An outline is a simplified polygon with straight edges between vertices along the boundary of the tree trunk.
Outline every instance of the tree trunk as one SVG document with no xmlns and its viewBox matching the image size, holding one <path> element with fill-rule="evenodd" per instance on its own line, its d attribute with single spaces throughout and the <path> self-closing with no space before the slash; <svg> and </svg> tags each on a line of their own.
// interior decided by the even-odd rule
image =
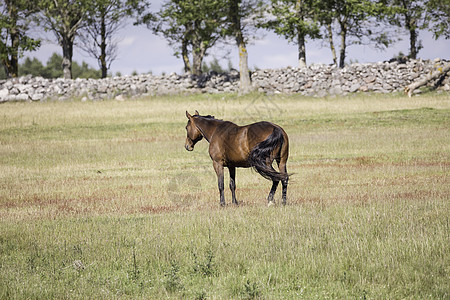
<svg viewBox="0 0 450 300">
<path fill-rule="evenodd" d="M 12 77 L 18 77 L 18 55 L 20 39 L 19 35 L 16 29 L 11 29 L 11 33 L 10 33 L 12 44 L 13 51 L 12 52 L 10 59 L 10 65 L 9 76 Z"/>
<path fill-rule="evenodd" d="M 340 68 L 344 68 L 345 64 L 346 52 L 346 44 L 347 24 L 347 18 L 342 19 L 344 20 L 340 20 L 340 25 L 341 31 L 340 36 L 341 34 L 341 46 L 340 51 L 339 66 Z"/>
<path fill-rule="evenodd" d="M 249 93 L 253 90 L 250 78 L 248 64 L 248 53 L 246 47 L 245 41 L 242 32 L 240 14 L 239 16 L 240 8 L 239 8 L 241 1 L 239 0 L 232 0 L 230 4 L 229 10 L 232 29 L 235 37 L 236 43 L 238 47 L 239 53 L 239 60 L 240 82 L 240 93 L 243 94 Z"/>
<path fill-rule="evenodd" d="M 18 77 L 18 53 L 19 49 L 20 37 L 17 27 L 17 9 L 11 3 L 7 3 L 8 13 L 9 17 L 13 23 L 9 31 L 9 37 L 11 40 L 11 47 L 12 49 L 11 54 L 4 59 L 4 64 L 6 72 L 6 76 L 9 78 L 13 78 Z M 7 32 L 8 35 L 8 29 Z"/>
<path fill-rule="evenodd" d="M 448 64 L 443 67 L 439 68 L 438 69 L 438 70 L 429 74 L 424 78 L 417 81 L 405 87 L 404 91 L 408 94 L 409 97 L 411 97 L 414 90 L 426 84 L 430 81 L 436 79 L 441 76 L 445 75 L 446 73 L 450 71 L 450 64 Z"/>
<path fill-rule="evenodd" d="M 107 77 L 107 72 L 108 68 L 106 58 L 107 54 L 106 53 L 106 46 L 107 48 L 106 39 L 106 31 L 105 16 L 106 15 L 102 14 L 101 19 L 101 26 L 100 30 L 101 38 L 101 43 L 100 47 L 101 53 L 99 58 L 100 60 L 101 70 L 102 76 L 101 74 L 102 79 Z"/>
<path fill-rule="evenodd" d="M 192 63 L 192 73 L 196 75 L 201 75 L 202 73 L 202 64 L 204 55 L 206 51 L 204 44 L 201 39 L 201 38 L 196 35 L 195 35 L 192 41 L 192 47 L 193 45 L 192 54 L 192 58 L 193 56 Z"/>
<path fill-rule="evenodd" d="M 197 75 L 201 75 L 202 73 L 202 69 L 203 53 L 202 49 L 195 49 L 193 52 L 193 57 L 192 70 L 193 74 Z"/>
<path fill-rule="evenodd" d="M 328 23 L 326 28 L 327 28 L 329 44 L 330 44 L 330 48 L 332 53 L 333 64 L 337 66 L 338 65 L 337 60 L 336 51 L 333 40 L 333 36 L 331 23 L 332 22 Z"/>
<path fill-rule="evenodd" d="M 8 55 L 5 56 L 7 57 L 2 58 L 2 62 L 5 72 L 7 78 L 11 78 L 14 76 L 11 74 L 15 73 L 12 71 L 11 61 Z"/>
<path fill-rule="evenodd" d="M 189 60 L 188 51 L 187 47 L 188 43 L 186 39 L 185 38 L 182 42 L 182 57 L 184 65 L 184 69 L 185 73 L 191 72 L 191 65 Z"/>
<path fill-rule="evenodd" d="M 11 68 L 9 63 L 9 59 L 7 57 L 6 59 L 2 59 L 2 64 L 4 68 L 5 73 L 7 78 L 11 78 L 10 71 Z"/>
<path fill-rule="evenodd" d="M 73 40 L 70 38 L 66 36 L 65 35 L 62 39 L 63 59 L 62 61 L 63 75 L 65 79 L 71 79 L 72 77 L 72 67 L 73 47 Z"/>
<path fill-rule="evenodd" d="M 410 51 L 409 58 L 414 59 L 416 59 L 418 54 L 417 39 L 416 23 L 415 19 L 410 16 L 412 15 L 409 15 L 409 9 L 405 3 L 404 1 L 403 3 L 403 7 L 406 11 L 404 14 L 406 27 L 409 32 L 410 38 Z"/>
<path fill-rule="evenodd" d="M 298 52 L 299 68 L 304 68 L 307 66 L 306 61 L 306 55 L 305 38 L 303 34 L 299 32 L 298 37 Z"/>
<path fill-rule="evenodd" d="M 303 68 L 307 66 L 306 63 L 306 52 L 305 39 L 305 35 L 303 31 L 302 26 L 298 26 L 297 31 L 298 29 L 297 43 L 298 41 L 298 52 L 299 68 Z M 296 5 L 296 9 L 298 18 L 302 21 L 303 21 L 302 5 L 302 0 L 297 0 Z"/>
<path fill-rule="evenodd" d="M 239 58 L 240 80 L 240 93 L 245 94 L 249 93 L 253 90 L 250 78 L 248 64 L 248 54 L 245 43 L 242 38 L 237 40 L 239 51 Z"/>
<path fill-rule="evenodd" d="M 408 24 L 408 28 L 410 36 L 410 52 L 409 57 L 412 59 L 416 59 L 417 57 L 418 52 L 417 41 L 418 35 L 416 30 L 415 27 L 414 21 L 410 20 L 409 20 L 407 24 Z"/>
</svg>

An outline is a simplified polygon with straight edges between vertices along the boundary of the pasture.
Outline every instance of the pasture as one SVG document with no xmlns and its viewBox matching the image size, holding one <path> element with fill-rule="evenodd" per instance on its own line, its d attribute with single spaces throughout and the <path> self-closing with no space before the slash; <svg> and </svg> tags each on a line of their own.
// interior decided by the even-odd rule
<svg viewBox="0 0 450 300">
<path fill-rule="evenodd" d="M 363 95 L 334 98 L 311 98 L 295 96 L 233 95 L 210 95 L 150 97 L 126 101 L 81 102 L 7 103 L 0 105 L 0 299 L 106 299 L 125 298 L 166 299 L 448 299 L 450 295 L 449 277 L 450 269 L 450 177 L 450 95 L 432 93 L 410 98 L 399 95 Z M 290 155 L 286 168 L 292 175 L 288 188 L 287 206 L 280 205 L 281 187 L 275 196 L 278 206 L 267 207 L 266 198 L 272 184 L 250 169 L 236 169 L 238 207 L 231 205 L 227 170 L 225 176 L 226 207 L 220 208 L 216 177 L 207 151 L 208 143 L 202 139 L 191 153 L 184 149 L 186 120 L 185 111 L 204 113 L 242 125 L 265 119 L 281 125 L 290 137 Z"/>
</svg>

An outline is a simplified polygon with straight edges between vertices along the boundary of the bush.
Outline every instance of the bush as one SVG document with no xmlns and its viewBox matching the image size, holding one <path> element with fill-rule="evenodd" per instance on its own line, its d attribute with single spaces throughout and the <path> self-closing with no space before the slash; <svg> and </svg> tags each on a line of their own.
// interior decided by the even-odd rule
<svg viewBox="0 0 450 300">
<path fill-rule="evenodd" d="M 35 77 L 40 76 L 46 78 L 58 78 L 63 77 L 62 60 L 62 56 L 56 53 L 54 53 L 48 60 L 45 67 L 42 62 L 36 58 L 26 57 L 23 63 L 19 64 L 19 76 L 31 75 Z M 73 60 L 72 65 L 72 78 L 94 78 L 96 79 L 101 78 L 101 71 L 91 67 L 84 61 L 80 64 Z M 0 79 L 7 79 L 6 74 L 3 65 L 1 65 L 0 72 Z"/>
</svg>

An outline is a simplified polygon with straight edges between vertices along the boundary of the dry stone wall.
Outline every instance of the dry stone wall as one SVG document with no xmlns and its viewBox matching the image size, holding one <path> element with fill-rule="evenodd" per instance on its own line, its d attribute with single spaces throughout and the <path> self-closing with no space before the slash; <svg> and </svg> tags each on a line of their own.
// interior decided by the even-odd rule
<svg viewBox="0 0 450 300">
<path fill-rule="evenodd" d="M 77 79 L 73 80 L 57 79 L 49 79 L 27 76 L 10 80 L 0 81 L 0 102 L 15 101 L 26 101 L 65 100 L 76 97 L 84 100 L 93 100 L 110 99 L 123 100 L 130 97 L 153 95 L 187 94 L 196 93 L 226 93 L 239 92 L 239 74 L 236 70 L 225 74 L 210 73 L 202 76 L 172 74 L 159 76 L 144 74 L 134 76 L 112 77 L 104 79 Z M 299 94 L 311 96 L 344 95 L 349 93 L 362 92 L 390 93 L 403 91 L 404 87 L 437 70 L 450 62 L 439 59 L 433 60 L 417 60 L 385 62 L 365 64 L 353 64 L 342 69 L 329 65 L 312 65 L 306 68 L 291 68 L 259 70 L 251 74 L 252 82 L 258 91 L 269 94 L 274 93 Z M 450 73 L 428 84 L 435 87 L 439 90 L 450 92 Z"/>
</svg>

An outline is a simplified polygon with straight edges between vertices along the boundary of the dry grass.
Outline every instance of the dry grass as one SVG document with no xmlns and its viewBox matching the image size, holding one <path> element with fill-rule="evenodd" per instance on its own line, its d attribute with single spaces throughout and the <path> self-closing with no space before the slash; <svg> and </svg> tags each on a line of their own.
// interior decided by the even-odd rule
<svg viewBox="0 0 450 300">
<path fill-rule="evenodd" d="M 123 102 L 87 102 L 9 103 L 1 105 L 0 126 L 0 230 L 0 298 L 78 298 L 101 297 L 218 299 L 239 298 L 448 298 L 449 233 L 450 96 L 432 94 L 410 98 L 381 95 L 321 99 L 279 96 L 266 97 L 256 94 L 244 97 L 229 95 L 149 98 Z M 251 170 L 237 169 L 237 196 L 241 203 L 239 207 L 219 208 L 216 178 L 207 151 L 207 142 L 202 140 L 191 153 L 184 150 L 185 109 L 245 124 L 258 120 L 270 120 L 283 126 L 289 135 L 291 147 L 287 170 L 294 173 L 288 189 L 288 206 L 268 209 L 265 202 L 271 184 Z M 226 190 L 226 201 L 230 204 L 231 194 Z"/>
</svg>

